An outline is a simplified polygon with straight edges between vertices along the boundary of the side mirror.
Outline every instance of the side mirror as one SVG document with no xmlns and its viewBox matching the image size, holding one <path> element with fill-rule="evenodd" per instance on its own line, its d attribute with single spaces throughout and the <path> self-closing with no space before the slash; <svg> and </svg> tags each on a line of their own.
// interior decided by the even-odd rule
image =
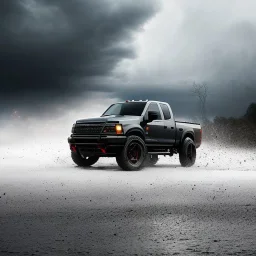
<svg viewBox="0 0 256 256">
<path fill-rule="evenodd" d="M 151 122 L 154 120 L 157 120 L 158 119 L 158 115 L 157 112 L 152 111 L 148 111 L 148 121 Z"/>
</svg>

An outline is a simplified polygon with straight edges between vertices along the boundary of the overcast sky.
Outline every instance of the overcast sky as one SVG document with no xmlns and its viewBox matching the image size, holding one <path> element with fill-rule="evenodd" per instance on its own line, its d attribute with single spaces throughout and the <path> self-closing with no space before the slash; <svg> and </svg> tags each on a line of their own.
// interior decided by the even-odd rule
<svg viewBox="0 0 256 256">
<path fill-rule="evenodd" d="M 28 115 L 56 111 L 56 109 L 79 108 L 81 102 L 85 103 L 90 97 L 90 106 L 93 98 L 103 103 L 126 99 L 151 99 L 167 101 L 171 104 L 177 117 L 197 117 L 199 108 L 197 100 L 191 93 L 192 84 L 206 82 L 209 89 L 207 101 L 207 112 L 210 117 L 218 115 L 231 116 L 242 116 L 250 102 L 256 101 L 256 18 L 255 14 L 256 4 L 254 0 L 233 1 L 229 0 L 120 0 L 78 0 L 74 1 L 56 0 L 17 0 L 17 1 L 0 1 L 0 15 L 2 20 L 0 26 L 0 100 L 1 114 L 7 115 L 16 110 Z"/>
</svg>

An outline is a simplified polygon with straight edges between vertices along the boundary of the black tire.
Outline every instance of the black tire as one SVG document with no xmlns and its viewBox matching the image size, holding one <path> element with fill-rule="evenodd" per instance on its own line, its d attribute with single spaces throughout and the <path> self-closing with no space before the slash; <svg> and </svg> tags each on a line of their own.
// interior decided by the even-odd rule
<svg viewBox="0 0 256 256">
<path fill-rule="evenodd" d="M 154 166 L 158 161 L 159 160 L 158 155 L 149 155 L 149 153 L 146 157 L 144 164 L 146 166 Z"/>
<path fill-rule="evenodd" d="M 86 157 L 84 158 L 79 154 L 75 152 L 71 152 L 71 157 L 75 164 L 77 164 L 79 166 L 86 167 L 90 166 L 94 164 L 98 161 L 99 157 L 97 156 Z"/>
<path fill-rule="evenodd" d="M 193 165 L 194 165 L 196 158 L 196 148 L 194 142 L 191 138 L 187 137 L 183 142 L 180 149 L 179 154 L 179 158 L 180 162 L 183 167 L 190 167 Z"/>
<path fill-rule="evenodd" d="M 117 164 L 124 170 L 131 171 L 139 170 L 142 167 L 146 157 L 147 151 L 147 150 L 146 146 L 144 142 L 140 137 L 132 135 L 128 137 L 121 154 L 116 157 Z"/>
</svg>

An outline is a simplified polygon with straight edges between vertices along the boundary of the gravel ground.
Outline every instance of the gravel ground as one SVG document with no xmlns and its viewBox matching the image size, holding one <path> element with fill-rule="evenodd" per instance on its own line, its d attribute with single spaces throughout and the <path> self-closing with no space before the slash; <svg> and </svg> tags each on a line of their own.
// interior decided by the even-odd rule
<svg viewBox="0 0 256 256">
<path fill-rule="evenodd" d="M 124 172 L 118 168 L 114 158 L 102 159 L 94 166 L 86 169 L 77 167 L 71 162 L 66 141 L 46 145 L 42 142 L 34 141 L 28 145 L 11 145 L 0 147 L 0 255 L 209 255 L 256 255 L 256 149 L 238 149 L 205 144 L 198 151 L 198 158 L 194 168 L 181 168 L 177 157 L 161 157 L 159 162 L 155 167 L 147 168 L 137 172 Z"/>
</svg>

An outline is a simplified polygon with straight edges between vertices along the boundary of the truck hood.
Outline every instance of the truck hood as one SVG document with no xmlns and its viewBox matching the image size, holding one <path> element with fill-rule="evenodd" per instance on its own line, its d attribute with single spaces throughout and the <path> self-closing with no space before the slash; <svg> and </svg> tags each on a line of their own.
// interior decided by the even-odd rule
<svg viewBox="0 0 256 256">
<path fill-rule="evenodd" d="M 137 122 L 139 123 L 141 119 L 141 116 L 130 116 L 116 115 L 112 115 L 110 116 L 104 116 L 96 118 L 83 119 L 79 120 L 76 121 L 77 124 L 94 123 L 102 123 L 111 122 L 122 123 Z"/>
</svg>

